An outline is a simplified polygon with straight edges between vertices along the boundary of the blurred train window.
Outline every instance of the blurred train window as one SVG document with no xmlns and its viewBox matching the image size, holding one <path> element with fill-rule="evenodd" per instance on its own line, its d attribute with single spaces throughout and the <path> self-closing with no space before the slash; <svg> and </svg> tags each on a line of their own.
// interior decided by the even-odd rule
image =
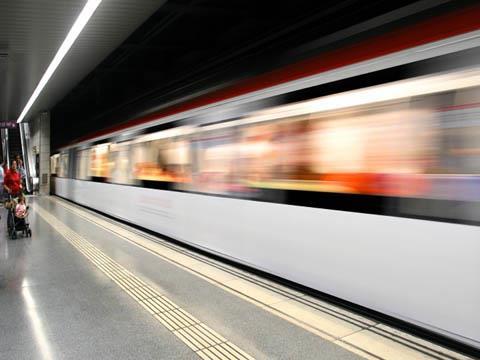
<svg viewBox="0 0 480 360">
<path fill-rule="evenodd" d="M 401 102 L 359 107 L 341 111 L 313 114 L 298 118 L 285 119 L 264 124 L 257 124 L 246 127 L 243 131 L 242 149 L 240 160 L 242 167 L 242 178 L 252 187 L 318 191 L 394 195 L 413 195 L 422 193 L 425 189 L 417 180 L 417 174 L 425 172 L 428 161 L 424 160 L 431 155 L 434 141 L 433 122 L 433 110 L 412 107 L 408 99 Z"/>
<path fill-rule="evenodd" d="M 410 196 L 422 194 L 425 189 L 417 175 L 425 172 L 426 162 L 424 161 L 428 156 L 433 138 L 427 135 L 432 126 L 433 115 L 431 110 L 410 108 L 407 103 L 398 103 L 366 108 L 356 109 L 350 113 L 344 114 L 337 118 L 328 119 L 317 123 L 317 133 L 319 146 L 317 167 L 322 173 L 322 181 L 339 185 L 347 192 L 370 194 L 402 196 Z"/>
<path fill-rule="evenodd" d="M 108 168 L 109 170 L 108 161 L 109 143 L 97 145 L 92 147 L 89 152 L 90 158 L 90 166 L 88 175 L 91 177 L 104 178 L 108 178 Z"/>
<path fill-rule="evenodd" d="M 476 174 L 480 173 L 480 88 L 476 87 L 455 92 L 453 104 L 440 110 L 441 122 L 441 127 L 443 135 L 442 150 L 442 167 L 447 174 Z"/>
<path fill-rule="evenodd" d="M 185 138 L 176 138 L 166 143 L 160 153 L 162 154 L 166 160 L 166 171 L 171 174 L 176 182 L 191 182 L 191 172 L 192 168 L 191 164 L 190 147 L 189 141 Z"/>
<path fill-rule="evenodd" d="M 65 153 L 61 153 L 59 157 L 58 171 L 57 176 L 60 177 L 64 177 L 64 178 L 68 177 L 69 159 L 69 155 L 66 151 Z"/>
<path fill-rule="evenodd" d="M 58 174 L 59 158 L 60 155 L 59 154 L 55 154 L 50 157 L 50 171 L 51 175 L 56 175 Z"/>
<path fill-rule="evenodd" d="M 318 175 L 312 171 L 313 158 L 312 135 L 311 122 L 308 118 L 303 117 L 250 126 L 242 129 L 241 163 L 242 167 L 242 179 L 251 186 L 258 187 L 293 189 L 305 189 L 305 181 L 319 180 Z"/>
<path fill-rule="evenodd" d="M 83 150 L 78 150 L 76 154 L 76 178 L 82 180 L 89 180 L 89 167 L 90 153 L 89 155 L 90 150 L 88 149 L 81 149 Z"/>
<path fill-rule="evenodd" d="M 113 183 L 124 184 L 134 184 L 133 171 L 131 161 L 131 142 L 122 142 L 124 143 L 113 144 L 110 146 L 108 158 L 109 176 L 109 181 Z"/>
<path fill-rule="evenodd" d="M 277 153 L 274 141 L 276 125 L 272 124 L 262 124 L 243 128 L 241 132 L 241 143 L 239 151 L 239 162 L 241 177 L 248 184 L 257 182 L 270 180 L 273 176 L 279 157 Z"/>
<path fill-rule="evenodd" d="M 134 177 L 139 180 L 173 182 L 182 183 L 191 181 L 191 164 L 189 143 L 185 135 L 179 136 L 168 137 L 169 134 L 178 134 L 178 131 L 174 132 L 165 131 L 154 134 L 150 134 L 139 139 L 132 144 L 131 155 Z"/>
<path fill-rule="evenodd" d="M 241 192 L 246 189 L 240 182 L 240 171 L 242 167 L 240 159 L 240 144 L 235 128 L 228 128 L 220 130 L 212 130 L 213 126 L 201 130 L 194 142 L 196 171 L 194 177 L 194 183 L 192 187 L 195 191 L 220 194 L 228 194 Z"/>
</svg>

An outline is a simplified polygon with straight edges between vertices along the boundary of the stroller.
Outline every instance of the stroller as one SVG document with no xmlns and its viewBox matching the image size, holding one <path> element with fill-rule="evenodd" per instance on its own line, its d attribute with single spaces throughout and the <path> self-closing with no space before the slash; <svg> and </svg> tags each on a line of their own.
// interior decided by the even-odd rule
<svg viewBox="0 0 480 360">
<path fill-rule="evenodd" d="M 15 198 L 9 194 L 9 198 L 5 204 L 5 209 L 6 207 L 8 211 L 7 220 L 7 224 L 8 234 L 12 240 L 17 238 L 17 232 L 22 232 L 23 236 L 31 237 L 32 233 L 28 223 L 28 219 L 29 207 L 27 206 L 25 212 L 21 216 L 17 216 L 16 209 L 20 198 Z"/>
</svg>

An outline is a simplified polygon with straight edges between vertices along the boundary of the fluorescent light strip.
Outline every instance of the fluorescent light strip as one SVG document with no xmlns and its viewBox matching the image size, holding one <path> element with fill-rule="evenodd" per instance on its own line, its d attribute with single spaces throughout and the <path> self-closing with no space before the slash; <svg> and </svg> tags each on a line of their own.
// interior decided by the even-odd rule
<svg viewBox="0 0 480 360">
<path fill-rule="evenodd" d="M 20 123 L 25 117 L 30 109 L 53 74 L 83 29 L 90 19 L 102 0 L 88 0 L 66 37 L 41 79 L 27 103 L 16 122 Z"/>
</svg>

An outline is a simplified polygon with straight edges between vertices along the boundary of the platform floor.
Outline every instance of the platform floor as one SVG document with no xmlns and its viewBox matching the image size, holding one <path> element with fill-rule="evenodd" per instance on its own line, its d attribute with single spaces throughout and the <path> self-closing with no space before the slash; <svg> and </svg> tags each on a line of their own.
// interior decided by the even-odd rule
<svg viewBox="0 0 480 360">
<path fill-rule="evenodd" d="M 178 246 L 54 197 L 30 198 L 31 208 L 30 221 L 33 234 L 32 238 L 7 239 L 5 228 L 6 213 L 2 210 L 0 237 L 0 359 L 321 359 L 468 359 L 463 355 L 446 349 L 306 295 Z"/>
</svg>

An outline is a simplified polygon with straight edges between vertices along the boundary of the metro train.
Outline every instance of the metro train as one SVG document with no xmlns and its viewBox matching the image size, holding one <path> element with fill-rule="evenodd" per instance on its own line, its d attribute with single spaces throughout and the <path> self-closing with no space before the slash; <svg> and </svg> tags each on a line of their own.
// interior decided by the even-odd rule
<svg viewBox="0 0 480 360">
<path fill-rule="evenodd" d="M 229 95 L 210 103 L 194 102 L 123 129 L 115 129 L 63 148 L 50 159 L 55 194 L 99 211 L 220 256 L 412 324 L 475 348 L 480 348 L 480 57 L 479 11 L 474 24 L 438 39 L 416 37 L 414 44 L 382 52 L 378 40 L 376 55 L 361 59 L 351 54 L 351 64 L 337 57 L 337 66 L 310 68 L 311 73 L 288 81 Z"/>
</svg>

